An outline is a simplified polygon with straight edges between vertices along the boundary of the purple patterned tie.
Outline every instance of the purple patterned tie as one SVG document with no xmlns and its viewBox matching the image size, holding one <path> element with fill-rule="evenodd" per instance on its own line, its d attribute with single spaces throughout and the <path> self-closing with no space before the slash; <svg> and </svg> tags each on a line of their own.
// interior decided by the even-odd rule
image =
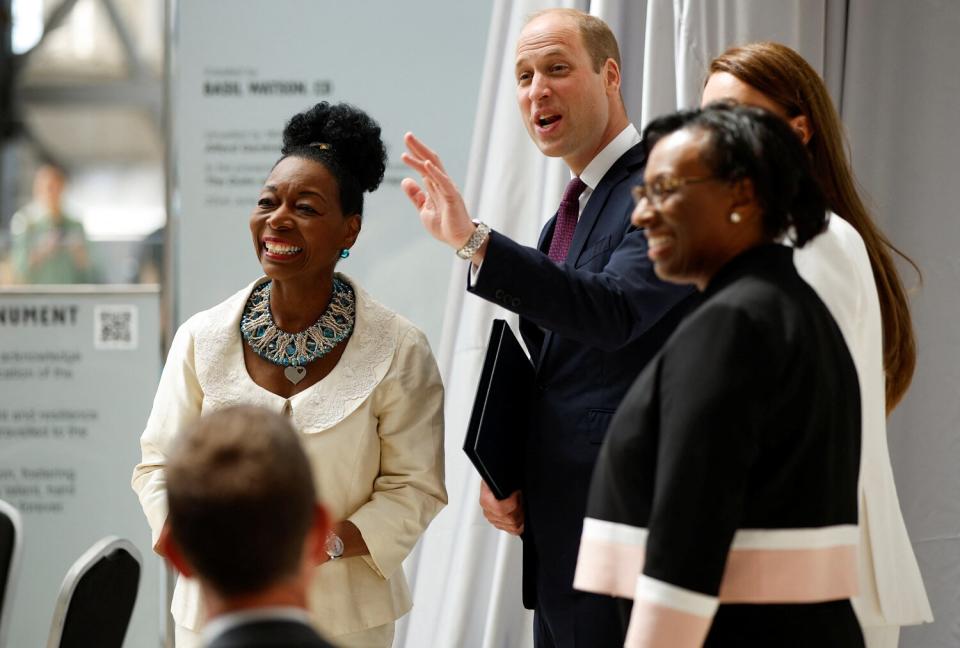
<svg viewBox="0 0 960 648">
<path fill-rule="evenodd" d="M 559 207 L 554 230 L 548 253 L 548 257 L 555 262 L 560 263 L 566 259 L 573 238 L 579 215 L 579 197 L 587 185 L 578 177 L 574 177 L 569 182 L 563 194 Z"/>
</svg>

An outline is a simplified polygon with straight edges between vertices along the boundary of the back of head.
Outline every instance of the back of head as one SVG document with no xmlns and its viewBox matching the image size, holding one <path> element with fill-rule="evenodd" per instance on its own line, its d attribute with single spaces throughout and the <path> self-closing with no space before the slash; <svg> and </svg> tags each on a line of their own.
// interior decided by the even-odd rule
<svg viewBox="0 0 960 648">
<path fill-rule="evenodd" d="M 291 155 L 313 160 L 324 165 L 338 183 L 342 213 L 346 216 L 363 213 L 363 192 L 372 192 L 381 184 L 386 166 L 386 150 L 382 140 L 380 127 L 367 113 L 349 104 L 321 102 L 311 108 L 292 117 L 283 130 L 282 159 Z"/>
<path fill-rule="evenodd" d="M 850 223 L 863 238 L 870 260 L 880 299 L 883 328 L 887 411 L 892 410 L 909 387 L 916 364 L 916 346 L 907 296 L 892 256 L 895 252 L 913 266 L 919 276 L 919 270 L 913 261 L 893 245 L 872 219 L 858 192 L 849 161 L 842 123 L 821 77 L 799 54 L 787 46 L 773 42 L 759 42 L 729 49 L 710 62 L 709 73 L 726 72 L 763 93 L 782 108 L 789 117 L 806 116 L 812 132 L 808 146 L 816 176 L 823 189 L 829 208 Z"/>
<path fill-rule="evenodd" d="M 809 157 L 800 140 L 781 118 L 761 108 L 719 102 L 700 109 L 680 111 L 653 120 L 644 130 L 643 138 L 648 154 L 660 139 L 675 131 L 683 129 L 704 131 L 708 136 L 700 157 L 714 178 L 731 183 L 748 178 L 752 184 L 754 194 L 763 214 L 763 226 L 766 239 L 772 241 L 789 232 L 794 236 L 796 246 L 800 247 L 822 231 L 827 223 L 824 199 L 811 167 Z"/>
<path fill-rule="evenodd" d="M 310 466 L 297 435 L 285 417 L 259 408 L 243 406 L 226 409 L 206 416 L 185 429 L 169 458 L 166 468 L 170 534 L 182 554 L 205 583 L 223 597 L 253 594 L 296 573 L 300 564 L 305 538 L 313 522 L 316 495 Z"/>
</svg>

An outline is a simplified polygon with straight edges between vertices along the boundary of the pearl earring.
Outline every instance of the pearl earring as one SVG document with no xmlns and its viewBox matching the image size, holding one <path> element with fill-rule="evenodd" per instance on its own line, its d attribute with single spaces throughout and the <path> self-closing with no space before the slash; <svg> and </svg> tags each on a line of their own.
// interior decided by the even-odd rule
<svg viewBox="0 0 960 648">
<path fill-rule="evenodd" d="M 739 224 L 742 220 L 742 216 L 737 212 L 732 212 L 729 216 L 729 221 L 734 224 Z"/>
</svg>

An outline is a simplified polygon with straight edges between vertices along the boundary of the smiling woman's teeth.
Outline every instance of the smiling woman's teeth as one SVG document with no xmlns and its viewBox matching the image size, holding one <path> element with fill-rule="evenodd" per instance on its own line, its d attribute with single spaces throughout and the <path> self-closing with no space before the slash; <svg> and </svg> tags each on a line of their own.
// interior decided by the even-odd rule
<svg viewBox="0 0 960 648">
<path fill-rule="evenodd" d="M 265 249 L 271 254 L 290 255 L 295 254 L 301 251 L 301 248 L 285 244 L 273 242 L 264 242 Z"/>
<path fill-rule="evenodd" d="M 647 236 L 648 248 L 656 248 L 661 246 L 669 242 L 670 238 L 666 236 L 661 236 L 653 237 Z"/>
</svg>

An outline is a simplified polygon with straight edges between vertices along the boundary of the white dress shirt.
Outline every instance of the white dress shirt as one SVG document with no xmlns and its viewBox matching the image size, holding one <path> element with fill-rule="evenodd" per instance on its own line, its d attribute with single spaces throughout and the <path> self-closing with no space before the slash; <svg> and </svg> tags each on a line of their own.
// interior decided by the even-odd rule
<svg viewBox="0 0 960 648">
<path fill-rule="evenodd" d="M 631 122 L 597 154 L 583 170 L 579 177 L 588 187 L 581 193 L 580 200 L 579 214 L 582 214 L 586 205 L 597 186 L 616 161 L 642 140 L 640 134 Z M 571 179 L 575 175 L 571 173 Z"/>
</svg>

